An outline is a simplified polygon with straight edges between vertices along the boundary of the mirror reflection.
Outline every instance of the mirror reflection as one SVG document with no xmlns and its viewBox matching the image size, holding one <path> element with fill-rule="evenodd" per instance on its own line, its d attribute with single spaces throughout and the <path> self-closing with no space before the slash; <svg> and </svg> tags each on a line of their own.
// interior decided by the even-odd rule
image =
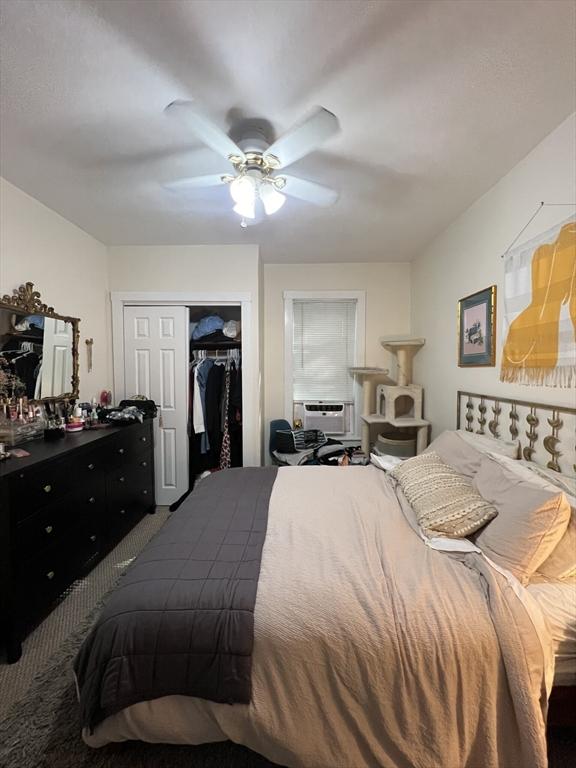
<svg viewBox="0 0 576 768">
<path fill-rule="evenodd" d="M 38 314 L 29 314 L 13 309 L 0 308 L 0 398 L 17 398 L 26 396 L 32 400 L 56 397 L 72 392 L 73 362 L 73 326 L 71 322 Z"/>
</svg>

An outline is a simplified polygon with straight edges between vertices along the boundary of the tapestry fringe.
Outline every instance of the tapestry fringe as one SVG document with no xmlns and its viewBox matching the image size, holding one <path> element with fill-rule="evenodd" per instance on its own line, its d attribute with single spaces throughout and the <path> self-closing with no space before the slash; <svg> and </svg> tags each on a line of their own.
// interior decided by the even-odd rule
<svg viewBox="0 0 576 768">
<path fill-rule="evenodd" d="M 545 386 L 561 388 L 571 388 L 576 382 L 576 364 L 559 366 L 552 369 L 535 368 L 505 365 L 501 365 L 500 380 L 504 382 L 520 384 L 531 386 Z"/>
</svg>

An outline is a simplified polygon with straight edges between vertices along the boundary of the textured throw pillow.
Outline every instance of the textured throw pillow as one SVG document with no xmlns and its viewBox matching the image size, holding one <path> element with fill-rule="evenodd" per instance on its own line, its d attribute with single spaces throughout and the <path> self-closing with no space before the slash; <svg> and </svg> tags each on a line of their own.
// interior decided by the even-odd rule
<svg viewBox="0 0 576 768">
<path fill-rule="evenodd" d="M 496 516 L 497 512 L 493 505 L 485 501 L 473 487 L 468 479 L 442 460 L 435 451 L 430 451 L 405 461 L 390 473 L 399 483 L 408 501 L 414 510 L 419 524 L 426 535 L 431 536 L 441 535 L 453 538 L 462 538 L 479 529 Z"/>
<path fill-rule="evenodd" d="M 459 431 L 446 430 L 433 440 L 424 453 L 428 453 L 432 451 L 436 452 L 443 461 L 468 478 L 473 478 L 479 469 L 483 454 L 478 449 L 474 447 L 462 437 Z"/>
<path fill-rule="evenodd" d="M 545 487 L 533 479 L 525 468 L 516 466 L 516 462 L 505 462 L 499 457 L 485 455 L 480 468 L 472 483 L 483 498 L 492 503 L 498 511 L 498 517 L 493 520 L 474 538 L 475 542 L 490 559 L 513 573 L 524 585 L 530 578 L 552 553 L 566 532 L 570 518 L 570 507 L 565 494 L 553 486 Z"/>
</svg>

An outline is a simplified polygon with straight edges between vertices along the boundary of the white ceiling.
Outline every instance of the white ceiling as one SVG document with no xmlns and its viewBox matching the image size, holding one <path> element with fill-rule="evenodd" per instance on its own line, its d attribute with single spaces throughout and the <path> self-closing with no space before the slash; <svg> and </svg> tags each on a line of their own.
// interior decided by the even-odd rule
<svg viewBox="0 0 576 768">
<path fill-rule="evenodd" d="M 576 5 L 570 0 L 379 0 L 375 2 L 338 0 L 208 0 L 2 0 L 1 59 L 1 175 L 107 244 L 259 243 L 264 262 L 408 260 L 576 108 Z M 226 163 L 163 114 L 163 107 L 176 98 L 195 98 L 223 128 L 236 115 L 266 117 L 280 135 L 317 103 L 338 115 L 343 132 L 319 151 L 293 165 L 289 171 L 341 189 L 340 201 L 328 211 L 290 199 L 279 213 L 259 226 L 241 230 L 224 187 L 176 197 L 160 185 L 174 178 L 229 170 Z"/>
</svg>

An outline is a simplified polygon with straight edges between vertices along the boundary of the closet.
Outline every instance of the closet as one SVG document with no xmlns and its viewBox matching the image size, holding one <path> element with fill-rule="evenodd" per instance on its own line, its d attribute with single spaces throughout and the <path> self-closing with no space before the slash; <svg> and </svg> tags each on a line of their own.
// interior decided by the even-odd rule
<svg viewBox="0 0 576 768">
<path fill-rule="evenodd" d="M 243 466 L 242 431 L 243 418 L 242 397 L 242 335 L 240 307 L 231 306 L 189 307 L 189 405 L 188 424 L 189 446 L 189 483 L 192 488 L 196 478 L 204 472 Z"/>
<path fill-rule="evenodd" d="M 173 505 L 184 497 L 203 473 L 258 463 L 257 445 L 259 409 L 257 339 L 250 321 L 251 302 L 245 300 L 223 303 L 138 303 L 126 299 L 125 293 L 113 323 L 122 325 L 121 349 L 115 348 L 115 378 L 116 400 L 140 394 L 153 399 L 158 407 L 158 417 L 155 421 L 156 498 L 159 505 Z M 248 447 L 246 441 L 247 417 L 250 431 Z M 114 341 L 121 341 L 117 333 Z"/>
</svg>

